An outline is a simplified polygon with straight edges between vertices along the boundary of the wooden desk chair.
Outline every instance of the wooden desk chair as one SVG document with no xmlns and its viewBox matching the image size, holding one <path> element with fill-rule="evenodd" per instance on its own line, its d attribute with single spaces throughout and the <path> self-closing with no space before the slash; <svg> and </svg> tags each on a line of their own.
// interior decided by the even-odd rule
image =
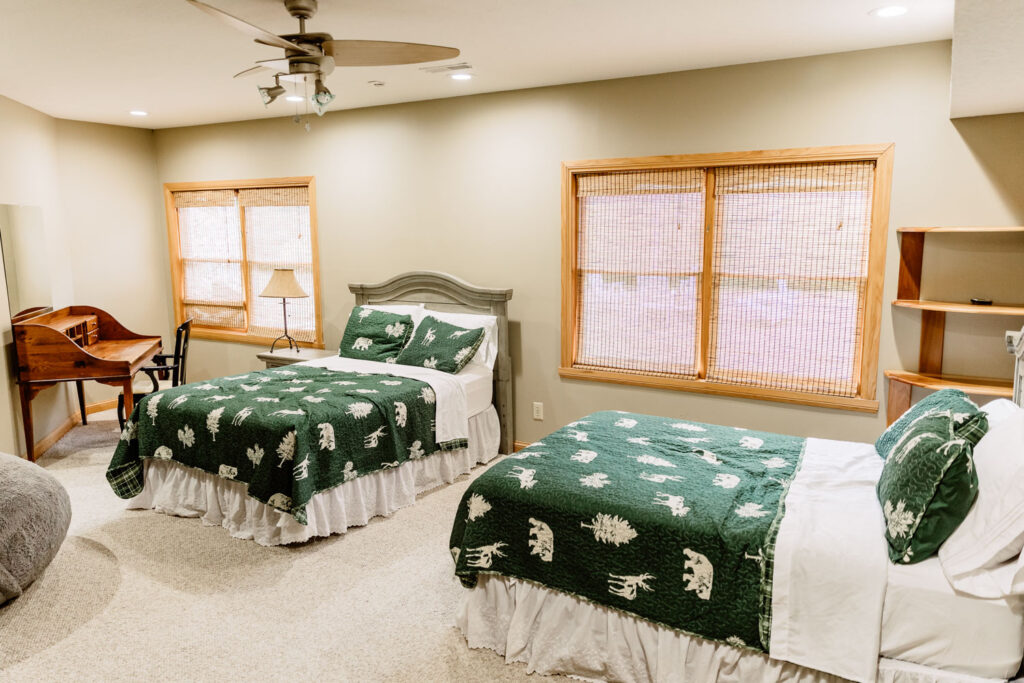
<svg viewBox="0 0 1024 683">
<path fill-rule="evenodd" d="M 136 385 L 132 387 L 136 404 L 144 396 L 157 391 L 187 383 L 186 376 L 186 367 L 192 319 L 188 319 L 176 329 L 174 354 L 156 354 L 153 359 L 155 364 L 141 368 Z M 118 395 L 117 414 L 120 427 L 124 428 L 126 418 L 124 414 L 124 393 Z"/>
</svg>

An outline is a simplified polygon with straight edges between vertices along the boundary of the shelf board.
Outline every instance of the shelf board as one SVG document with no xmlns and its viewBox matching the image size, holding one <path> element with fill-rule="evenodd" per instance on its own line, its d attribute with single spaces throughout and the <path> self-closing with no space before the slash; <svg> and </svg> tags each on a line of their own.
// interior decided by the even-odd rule
<svg viewBox="0 0 1024 683">
<path fill-rule="evenodd" d="M 953 313 L 961 313 L 1012 316 L 1024 316 L 1024 305 L 975 305 L 968 303 L 946 302 L 909 299 L 896 299 L 892 303 L 896 306 L 921 310 L 937 311 Z"/>
<path fill-rule="evenodd" d="M 1024 226 L 987 226 L 969 227 L 947 226 L 932 226 L 930 227 L 901 227 L 897 229 L 897 233 L 926 233 L 930 232 L 953 233 L 1003 233 L 1024 232 Z"/>
<path fill-rule="evenodd" d="M 925 374 L 906 371 L 886 370 L 884 374 L 887 378 L 926 389 L 937 390 L 948 388 L 959 389 L 968 394 L 1012 398 L 1013 388 L 1012 380 L 1005 380 L 992 378 L 965 376 Z"/>
</svg>

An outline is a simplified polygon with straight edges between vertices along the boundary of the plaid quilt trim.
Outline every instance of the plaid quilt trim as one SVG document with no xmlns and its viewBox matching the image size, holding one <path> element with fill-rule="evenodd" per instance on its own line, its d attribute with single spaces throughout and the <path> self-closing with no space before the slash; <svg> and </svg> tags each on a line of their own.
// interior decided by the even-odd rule
<svg viewBox="0 0 1024 683">
<path fill-rule="evenodd" d="M 968 419 L 965 423 L 958 425 L 954 425 L 954 430 L 957 436 L 966 440 L 975 446 L 987 432 L 989 427 L 987 415 L 979 410 L 977 414 Z"/>
<path fill-rule="evenodd" d="M 439 451 L 450 451 L 464 449 L 468 448 L 469 444 L 468 439 L 464 438 L 462 439 L 456 439 L 436 444 Z"/>
<path fill-rule="evenodd" d="M 132 462 L 106 472 L 106 477 L 115 494 L 121 499 L 129 499 L 141 494 L 144 487 L 144 474 L 141 462 Z"/>
<path fill-rule="evenodd" d="M 760 590 L 759 637 L 766 653 L 770 651 L 774 568 L 775 552 L 778 535 L 782 520 L 785 514 L 785 502 L 792 484 L 798 476 L 804 460 L 807 444 L 806 439 L 801 449 L 799 460 L 790 479 L 783 484 L 783 491 L 780 496 L 777 512 L 768 533 L 767 539 L 762 549 Z"/>
</svg>

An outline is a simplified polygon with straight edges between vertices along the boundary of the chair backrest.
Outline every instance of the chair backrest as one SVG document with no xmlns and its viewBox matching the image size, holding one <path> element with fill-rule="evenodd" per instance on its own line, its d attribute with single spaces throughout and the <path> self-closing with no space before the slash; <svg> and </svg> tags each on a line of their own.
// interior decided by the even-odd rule
<svg viewBox="0 0 1024 683">
<path fill-rule="evenodd" d="M 188 352 L 192 319 L 190 318 L 177 327 L 176 333 L 174 355 L 174 365 L 176 366 L 172 373 L 172 385 L 174 387 L 187 383 L 186 376 L 186 364 Z"/>
</svg>

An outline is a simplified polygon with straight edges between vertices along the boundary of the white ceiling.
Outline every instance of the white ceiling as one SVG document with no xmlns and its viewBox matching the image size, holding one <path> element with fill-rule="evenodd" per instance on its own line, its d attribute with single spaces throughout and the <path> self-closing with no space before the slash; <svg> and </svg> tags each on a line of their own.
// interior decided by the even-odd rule
<svg viewBox="0 0 1024 683">
<path fill-rule="evenodd" d="M 334 37 L 419 42 L 459 47 L 477 77 L 460 83 L 442 74 L 426 74 L 416 66 L 339 68 L 326 81 L 337 96 L 331 110 L 821 54 L 950 38 L 953 28 L 953 0 L 475 0 L 320 0 L 320 10 L 306 30 L 330 32 Z M 157 128 L 290 115 L 297 105 L 280 101 L 264 109 L 255 89 L 271 83 L 270 78 L 231 79 L 256 60 L 282 56 L 278 49 L 260 45 L 180 0 L 0 0 L 0 94 L 57 117 L 150 128 Z M 279 0 L 207 0 L 211 4 L 276 33 L 297 32 L 297 22 L 286 13 Z M 906 16 L 885 20 L 868 14 L 871 9 L 894 1 L 910 8 Z M 132 108 L 151 112 L 145 119 L 128 116 Z M 385 81 L 383 88 L 367 84 L 371 80 Z"/>
<path fill-rule="evenodd" d="M 957 0 L 956 4 L 951 83 L 951 117 L 961 117 L 1000 114 L 1024 111 L 1024 3 L 1019 0 Z"/>
</svg>

